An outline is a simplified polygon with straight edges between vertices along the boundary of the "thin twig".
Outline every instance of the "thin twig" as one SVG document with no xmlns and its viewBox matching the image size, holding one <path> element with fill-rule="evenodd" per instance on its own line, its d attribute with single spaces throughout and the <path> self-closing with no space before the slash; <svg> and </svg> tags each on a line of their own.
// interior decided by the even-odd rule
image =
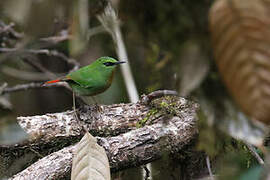
<svg viewBox="0 0 270 180">
<path fill-rule="evenodd" d="M 28 53 L 37 55 L 41 55 L 54 56 L 60 58 L 60 59 L 65 61 L 69 64 L 73 65 L 73 68 L 70 70 L 73 71 L 79 69 L 80 65 L 76 60 L 69 58 L 63 53 L 59 52 L 55 50 L 41 49 L 26 49 L 8 48 L 0 48 L 0 52 L 5 53 L 11 53 L 12 56 L 14 52 L 15 54 L 15 55 L 23 53 Z M 0 60 L 0 64 L 4 62 L 7 58 Z"/>
<path fill-rule="evenodd" d="M 31 60 L 27 58 L 23 58 L 24 63 L 25 62 L 37 70 L 41 72 L 44 72 L 49 78 L 50 76 L 50 79 L 56 78 L 58 76 L 56 75 L 50 71 L 42 65 L 36 61 L 35 60 Z"/>
<path fill-rule="evenodd" d="M 78 17 L 80 33 L 81 33 L 83 37 L 86 37 L 88 32 L 87 33 L 89 26 L 89 19 L 90 21 L 89 16 L 89 4 L 88 0 L 79 0 L 78 3 L 78 16 L 80 17 Z"/>
<path fill-rule="evenodd" d="M 12 109 L 12 105 L 8 99 L 7 97 L 0 96 L 0 104 L 0 108 L 2 108 L 10 110 Z M 7 83 L 2 83 L 4 84 L 0 85 L 0 94 L 1 96 L 1 94 L 5 87 L 6 88 L 7 87 Z"/>
<path fill-rule="evenodd" d="M 256 159 L 260 165 L 264 165 L 264 161 L 256 151 L 254 147 L 251 145 L 247 143 L 245 143 L 247 147 L 251 153 Z"/>
<path fill-rule="evenodd" d="M 12 77 L 23 80 L 32 81 L 45 81 L 52 78 L 53 77 L 45 73 L 41 72 L 27 71 L 21 70 L 7 66 L 4 66 L 0 68 L 2 73 L 6 74 Z M 58 74 L 59 76 L 55 75 L 58 77 L 62 76 L 64 74 Z"/>
<path fill-rule="evenodd" d="M 43 83 L 37 82 L 39 83 L 35 83 L 31 82 L 33 83 L 23 84 L 16 85 L 12 87 L 4 87 L 0 94 L 1 95 L 9 93 L 21 91 L 25 91 L 31 89 L 49 88 L 58 87 L 63 87 L 67 89 L 71 89 L 67 86 L 67 84 L 62 82 L 60 83 L 50 84 L 52 85 L 43 86 Z"/>
<path fill-rule="evenodd" d="M 42 155 L 37 151 L 30 147 L 29 150 L 36 154 L 39 158 L 43 158 L 45 156 Z"/>
<path fill-rule="evenodd" d="M 14 38 L 19 39 L 23 37 L 23 34 L 21 33 L 16 32 L 13 28 L 15 25 L 14 23 L 11 23 L 7 25 L 2 21 L 0 21 L 0 34 L 5 34 L 3 33 L 8 34 L 9 34 L 14 37 Z"/>
<path fill-rule="evenodd" d="M 62 60 L 73 66 L 73 67 L 69 72 L 75 71 L 75 70 L 79 69 L 80 65 L 77 61 L 68 57 L 63 53 L 56 51 L 57 50 L 40 49 L 34 50 L 36 49 L 26 49 L 6 48 L 0 48 L 0 52 L 7 53 L 28 53 L 38 55 L 42 55 L 53 56 L 57 57 Z M 31 83 L 27 84 L 23 84 L 19 85 L 9 88 L 5 88 L 2 93 L 2 94 L 19 91 L 31 89 L 42 88 L 61 87 L 63 87 L 69 90 L 69 91 L 73 91 L 72 90 L 66 83 L 58 83 L 44 86 L 43 83 Z M 81 97 L 77 96 L 78 99 L 81 104 L 83 101 Z M 42 68 L 39 67 L 39 71 L 40 70 L 46 73 L 46 71 Z M 0 65 L 2 61 L 0 59 Z M 21 73 L 17 73 L 15 74 L 20 74 L 21 76 Z M 47 78 L 43 80 L 47 80 L 49 78 Z M 44 78 L 44 74 L 42 74 L 43 76 Z M 54 77 L 57 76 L 56 74 Z"/>
<path fill-rule="evenodd" d="M 102 26 L 97 26 L 99 27 L 94 27 L 89 29 L 87 35 L 87 40 L 89 40 L 92 36 L 102 33 L 107 32 L 105 28 Z"/>
<path fill-rule="evenodd" d="M 128 62 L 128 58 L 124 42 L 122 37 L 122 33 L 121 33 L 119 20 L 114 9 L 113 8 L 109 2 L 107 6 L 105 9 L 103 14 L 102 15 L 98 15 L 97 17 L 106 30 L 109 32 L 112 37 L 115 44 L 117 53 L 119 60 Z M 128 92 L 129 98 L 131 102 L 136 102 L 139 100 L 139 96 L 137 90 L 132 74 L 131 69 L 128 63 L 124 63 L 121 67 L 122 74 L 125 82 L 126 87 Z"/>
<path fill-rule="evenodd" d="M 59 34 L 59 35 L 48 37 L 39 39 L 42 41 L 50 43 L 55 44 L 59 43 L 63 41 L 69 40 L 73 37 L 70 35 L 69 36 L 68 30 L 62 30 Z"/>
<path fill-rule="evenodd" d="M 149 180 L 150 176 L 150 171 L 147 167 L 147 165 L 144 165 L 142 166 L 145 172 L 144 180 Z"/>
<path fill-rule="evenodd" d="M 159 91 L 155 91 L 147 95 L 142 95 L 141 103 L 142 101 L 142 103 L 147 105 L 148 104 L 154 99 L 165 96 L 176 96 L 179 94 L 175 91 L 171 90 L 157 90 Z"/>
<path fill-rule="evenodd" d="M 68 31 L 66 30 L 64 30 L 60 32 L 59 35 L 55 36 L 53 36 L 45 38 L 42 38 L 39 40 L 50 43 L 55 44 L 62 42 L 63 41 L 70 40 L 74 37 L 72 35 L 68 34 Z M 105 28 L 102 26 L 98 26 L 96 27 L 90 28 L 87 33 L 87 39 L 89 42 L 89 39 L 93 36 L 98 34 L 107 32 Z"/>
<path fill-rule="evenodd" d="M 6 86 L 0 91 L 0 95 L 4 95 L 4 94 L 17 92 L 21 91 L 25 91 L 31 89 L 51 88 L 63 87 L 64 88 L 71 92 L 72 92 L 72 90 L 68 85 L 67 83 L 63 82 L 53 83 L 55 84 L 43 85 L 45 84 L 40 82 L 36 83 L 32 82 L 33 83 L 23 84 L 16 85 L 12 87 L 6 87 Z M 85 104 L 82 98 L 82 97 L 76 95 L 77 100 L 79 104 Z"/>
<path fill-rule="evenodd" d="M 211 180 L 215 180 L 211 169 L 211 165 L 210 160 L 208 155 L 206 158 L 206 162 L 209 174 Z"/>
</svg>

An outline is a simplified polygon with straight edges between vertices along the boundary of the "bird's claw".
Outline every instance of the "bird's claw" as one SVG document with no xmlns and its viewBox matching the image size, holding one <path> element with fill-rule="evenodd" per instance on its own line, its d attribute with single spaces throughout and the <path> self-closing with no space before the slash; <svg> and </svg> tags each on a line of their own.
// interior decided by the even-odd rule
<svg viewBox="0 0 270 180">
<path fill-rule="evenodd" d="M 101 106 L 96 103 L 95 103 L 94 107 L 97 112 L 102 112 L 103 110 L 102 106 Z"/>
</svg>

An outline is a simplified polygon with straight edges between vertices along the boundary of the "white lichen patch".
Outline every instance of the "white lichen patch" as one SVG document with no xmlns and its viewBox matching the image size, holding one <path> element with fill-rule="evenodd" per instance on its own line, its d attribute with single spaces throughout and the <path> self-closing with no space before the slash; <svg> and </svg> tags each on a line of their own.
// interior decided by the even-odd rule
<svg viewBox="0 0 270 180">
<path fill-rule="evenodd" d="M 179 130 L 180 130 L 178 126 L 177 127 L 176 123 L 173 122 L 178 121 L 180 121 L 180 125 L 182 123 L 180 118 L 178 117 L 173 117 L 171 121 L 170 121 L 168 125 L 167 130 L 174 135 L 175 135 L 179 134 Z"/>
<path fill-rule="evenodd" d="M 79 133 L 75 131 L 74 132 L 72 124 L 75 123 L 73 112 L 69 113 L 72 111 L 66 111 L 68 112 L 60 113 L 54 113 L 36 116 L 21 117 L 17 117 L 19 125 L 34 139 L 40 136 L 63 136 L 76 135 Z"/>
</svg>

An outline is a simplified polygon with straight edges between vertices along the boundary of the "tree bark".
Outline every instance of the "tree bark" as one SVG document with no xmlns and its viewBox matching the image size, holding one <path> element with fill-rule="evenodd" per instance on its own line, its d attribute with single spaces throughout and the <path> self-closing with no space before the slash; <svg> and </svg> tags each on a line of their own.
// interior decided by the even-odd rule
<svg viewBox="0 0 270 180">
<path fill-rule="evenodd" d="M 0 158 L 4 159 L 8 167 L 11 161 L 25 155 L 30 151 L 35 152 L 36 156 L 43 156 L 55 151 L 57 151 L 41 159 L 13 177 L 14 179 L 23 177 L 27 179 L 31 179 L 31 177 L 50 178 L 56 179 L 64 177 L 69 177 L 72 158 L 73 145 L 60 150 L 63 146 L 66 146 L 78 141 L 84 133 L 83 126 L 92 134 L 96 136 L 110 136 L 108 137 L 97 137 L 99 144 L 104 147 L 108 155 L 112 171 L 117 171 L 127 168 L 142 165 L 160 158 L 163 153 L 176 153 L 193 139 L 197 133 L 196 122 L 197 118 L 196 113 L 199 109 L 197 104 L 176 96 L 170 97 L 166 96 L 154 100 L 148 105 L 142 102 L 126 104 L 103 105 L 98 108 L 94 106 L 84 106 L 78 110 L 78 115 L 81 122 L 77 122 L 72 111 L 28 117 L 19 117 L 18 121 L 21 126 L 29 135 L 31 139 L 22 143 L 11 146 L 0 146 Z"/>
</svg>

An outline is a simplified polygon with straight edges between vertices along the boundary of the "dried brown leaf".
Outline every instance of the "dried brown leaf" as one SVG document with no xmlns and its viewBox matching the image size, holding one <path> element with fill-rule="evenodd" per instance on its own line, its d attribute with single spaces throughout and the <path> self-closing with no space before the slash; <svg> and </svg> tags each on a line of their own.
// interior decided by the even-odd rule
<svg viewBox="0 0 270 180">
<path fill-rule="evenodd" d="M 78 144 L 76 145 L 75 152 L 73 159 L 72 166 L 71 180 L 81 180 L 85 179 L 89 180 L 93 180 L 97 179 L 102 180 L 110 180 L 110 168 L 107 156 L 105 151 L 104 148 L 98 145 L 96 140 L 92 135 L 87 132 Z"/>
<path fill-rule="evenodd" d="M 214 4 L 210 11 L 210 28 L 212 32 L 212 38 L 216 63 L 228 89 L 232 95 L 237 104 L 241 107 L 242 111 L 249 115 L 253 119 L 270 124 L 270 51 L 270 1 L 266 0 L 217 0 Z"/>
</svg>

